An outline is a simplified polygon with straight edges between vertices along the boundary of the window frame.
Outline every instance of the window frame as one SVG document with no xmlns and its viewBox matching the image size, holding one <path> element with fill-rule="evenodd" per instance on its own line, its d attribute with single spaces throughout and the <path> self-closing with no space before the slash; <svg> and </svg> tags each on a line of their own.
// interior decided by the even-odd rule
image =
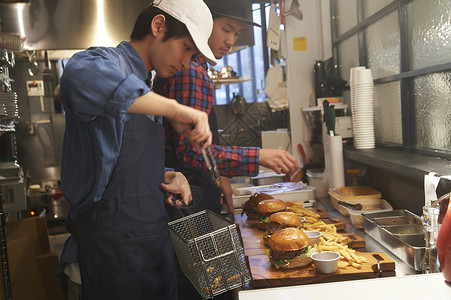
<svg viewBox="0 0 451 300">
<path fill-rule="evenodd" d="M 364 1 L 356 0 L 357 10 L 357 25 L 339 35 L 338 30 L 337 18 L 338 4 L 338 0 L 330 0 L 332 51 L 334 63 L 340 67 L 339 54 L 339 44 L 352 36 L 357 35 L 358 41 L 359 61 L 359 65 L 364 66 L 368 66 L 368 53 L 366 45 L 365 29 L 380 19 L 395 11 L 398 11 L 398 26 L 400 37 L 400 69 L 398 74 L 387 76 L 373 80 L 375 85 L 379 85 L 397 81 L 400 82 L 402 133 L 402 150 L 406 152 L 420 154 L 447 159 L 451 159 L 451 150 L 447 151 L 431 149 L 424 149 L 416 147 L 416 117 L 415 112 L 414 79 L 420 76 L 447 71 L 451 71 L 451 62 L 413 70 L 409 70 L 410 64 L 409 57 L 408 16 L 407 5 L 415 0 L 395 0 L 366 18 L 364 18 Z M 386 147 L 392 145 L 380 144 L 378 142 L 377 147 Z"/>
</svg>

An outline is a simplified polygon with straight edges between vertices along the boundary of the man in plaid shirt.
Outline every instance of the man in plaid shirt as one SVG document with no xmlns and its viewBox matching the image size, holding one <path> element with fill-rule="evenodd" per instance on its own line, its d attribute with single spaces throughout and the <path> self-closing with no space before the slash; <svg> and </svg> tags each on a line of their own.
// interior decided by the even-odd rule
<svg viewBox="0 0 451 300">
<path fill-rule="evenodd" d="M 213 135 L 213 144 L 211 148 L 213 154 L 216 159 L 221 178 L 221 191 L 214 184 L 207 174 L 207 169 L 202 155 L 194 150 L 188 140 L 181 136 L 167 123 L 165 124 L 166 158 L 166 165 L 184 173 L 187 178 L 195 179 L 194 185 L 201 185 L 204 190 L 203 195 L 203 204 L 197 204 L 195 211 L 207 209 L 220 213 L 221 193 L 222 192 L 231 213 L 234 213 L 232 200 L 233 192 L 230 184 L 229 177 L 240 176 L 257 176 L 260 165 L 272 169 L 278 174 L 282 173 L 289 174 L 294 172 L 299 168 L 296 159 L 286 151 L 273 149 L 261 149 L 254 147 L 220 146 L 215 114 L 213 108 L 214 91 L 212 82 L 207 72 L 208 66 L 204 56 L 200 55 L 193 59 L 191 64 L 169 78 L 163 78 L 157 77 L 154 83 L 153 88 L 156 93 L 175 99 L 180 103 L 204 111 L 209 115 L 210 125 Z M 259 26 L 246 18 L 246 13 L 241 0 L 204 0 L 212 13 L 214 21 L 214 28 L 208 42 L 216 58 L 219 59 L 229 52 L 246 23 Z"/>
</svg>

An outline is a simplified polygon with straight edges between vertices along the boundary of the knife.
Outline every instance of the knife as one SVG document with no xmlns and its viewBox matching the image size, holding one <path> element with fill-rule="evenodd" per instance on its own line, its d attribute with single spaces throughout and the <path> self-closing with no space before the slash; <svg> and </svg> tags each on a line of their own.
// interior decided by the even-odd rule
<svg viewBox="0 0 451 300">
<path fill-rule="evenodd" d="M 331 129 L 333 133 L 334 136 L 335 134 L 335 105 L 330 105 L 329 107 L 330 111 L 330 115 Z"/>
<path fill-rule="evenodd" d="M 330 136 L 331 130 L 331 122 L 330 113 L 329 102 L 326 100 L 323 101 L 323 105 L 324 121 L 326 126 L 327 132 Z"/>
</svg>

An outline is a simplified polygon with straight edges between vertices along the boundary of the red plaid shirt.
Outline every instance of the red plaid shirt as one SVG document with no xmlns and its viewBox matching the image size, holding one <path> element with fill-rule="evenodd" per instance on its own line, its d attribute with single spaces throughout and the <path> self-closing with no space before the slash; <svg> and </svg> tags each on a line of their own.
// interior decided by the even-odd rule
<svg viewBox="0 0 451 300">
<path fill-rule="evenodd" d="M 172 99 L 176 99 L 179 103 L 204 111 L 209 114 L 213 104 L 213 87 L 212 82 L 207 72 L 208 67 L 205 59 L 201 54 L 198 57 L 194 58 L 189 67 L 168 78 L 156 77 L 153 84 L 153 90 L 157 93 Z M 253 147 L 244 147 L 212 145 L 211 149 L 217 163 L 221 176 L 231 177 L 238 176 L 257 176 L 259 167 L 259 148 Z M 202 155 L 195 152 L 188 140 L 179 135 L 167 121 L 165 121 L 165 146 L 166 154 L 175 154 L 178 161 L 188 168 L 203 172 L 208 171 Z"/>
</svg>

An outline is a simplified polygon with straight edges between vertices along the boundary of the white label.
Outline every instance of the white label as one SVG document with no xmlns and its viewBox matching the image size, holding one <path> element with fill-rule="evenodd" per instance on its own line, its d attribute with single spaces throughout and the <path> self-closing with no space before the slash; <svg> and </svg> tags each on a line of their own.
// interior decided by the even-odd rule
<svg viewBox="0 0 451 300">
<path fill-rule="evenodd" d="M 27 90 L 27 95 L 30 96 L 44 96 L 44 85 L 42 80 L 37 80 L 35 81 L 28 81 L 26 82 Z"/>
</svg>

